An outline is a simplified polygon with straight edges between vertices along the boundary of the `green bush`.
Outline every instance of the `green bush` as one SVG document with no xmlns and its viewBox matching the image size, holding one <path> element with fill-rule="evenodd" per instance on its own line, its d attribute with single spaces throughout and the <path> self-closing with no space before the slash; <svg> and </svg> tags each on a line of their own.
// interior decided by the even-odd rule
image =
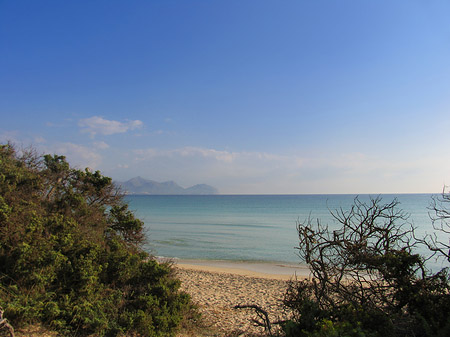
<svg viewBox="0 0 450 337">
<path fill-rule="evenodd" d="M 312 279 L 291 282 L 284 302 L 293 312 L 293 318 L 283 326 L 287 336 L 331 337 L 336 336 L 380 336 L 384 337 L 431 336 L 450 336 L 450 280 L 446 268 L 436 273 L 427 270 L 425 257 L 414 253 L 416 244 L 424 244 L 434 252 L 443 252 L 443 258 L 449 259 L 447 246 L 429 236 L 424 239 L 415 238 L 414 229 L 406 224 L 407 217 L 398 207 L 397 200 L 387 204 L 381 204 L 381 199 L 377 198 L 364 203 L 357 199 L 349 211 L 340 210 L 331 214 L 341 227 L 335 230 L 329 230 L 328 226 L 310 220 L 298 226 L 300 256 L 310 267 Z M 445 221 L 450 218 L 439 218 Z"/>
<path fill-rule="evenodd" d="M 0 305 L 5 311 L 4 315 L 15 326 L 38 322 L 58 331 L 63 335 L 78 336 L 90 335 L 115 336 L 127 333 L 145 336 L 172 336 L 183 317 L 191 308 L 188 295 L 179 291 L 180 283 L 174 276 L 170 265 L 158 263 L 140 248 L 144 240 L 143 223 L 134 217 L 110 179 L 87 169 L 83 171 L 71 168 L 62 156 L 37 156 L 32 151 L 17 153 L 12 145 L 0 145 Z"/>
</svg>

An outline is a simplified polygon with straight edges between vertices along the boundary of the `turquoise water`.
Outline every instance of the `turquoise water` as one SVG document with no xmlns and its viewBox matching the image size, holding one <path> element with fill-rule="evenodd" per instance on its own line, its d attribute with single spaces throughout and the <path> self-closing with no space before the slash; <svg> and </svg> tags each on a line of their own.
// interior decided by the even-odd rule
<svg viewBox="0 0 450 337">
<path fill-rule="evenodd" d="M 305 221 L 308 217 L 320 219 L 322 223 L 328 223 L 332 229 L 335 223 L 330 214 L 330 210 L 341 208 L 348 209 L 353 203 L 355 195 L 216 195 L 206 196 L 184 195 L 175 195 L 171 196 L 127 196 L 126 200 L 139 219 L 144 221 L 148 239 L 147 249 L 153 254 L 157 256 L 185 259 L 200 259 L 296 263 L 301 262 L 296 252 L 297 241 L 296 223 Z M 383 202 L 387 203 L 396 198 L 400 203 L 399 208 L 410 214 L 409 220 L 417 229 L 419 235 L 431 232 L 432 228 L 428 210 L 431 200 L 431 194 L 406 194 L 402 195 L 382 195 Z M 369 195 L 361 195 L 360 200 L 369 200 Z"/>
</svg>

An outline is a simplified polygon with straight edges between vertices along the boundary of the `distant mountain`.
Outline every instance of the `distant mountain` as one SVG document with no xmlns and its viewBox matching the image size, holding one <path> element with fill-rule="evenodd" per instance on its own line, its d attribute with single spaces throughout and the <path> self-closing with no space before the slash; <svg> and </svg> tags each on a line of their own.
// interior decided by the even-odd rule
<svg viewBox="0 0 450 337">
<path fill-rule="evenodd" d="M 141 177 L 136 177 L 124 182 L 116 182 L 117 185 L 121 187 L 124 192 L 128 194 L 136 194 L 159 195 L 177 195 L 182 194 L 186 195 L 193 194 L 197 195 L 216 194 L 218 193 L 217 189 L 211 186 L 204 184 L 200 184 L 187 188 L 183 188 L 173 181 L 162 182 L 158 182 L 150 180 L 145 179 Z"/>
<path fill-rule="evenodd" d="M 218 192 L 219 191 L 215 188 L 209 185 L 205 184 L 198 184 L 185 189 L 184 190 L 184 194 L 217 194 Z"/>
</svg>

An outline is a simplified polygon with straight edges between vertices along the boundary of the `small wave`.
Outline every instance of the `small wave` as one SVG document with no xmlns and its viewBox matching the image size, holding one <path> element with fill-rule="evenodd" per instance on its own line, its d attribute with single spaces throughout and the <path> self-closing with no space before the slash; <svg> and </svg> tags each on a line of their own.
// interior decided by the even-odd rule
<svg viewBox="0 0 450 337">
<path fill-rule="evenodd" d="M 189 246 L 189 241 L 184 239 L 170 239 L 166 240 L 152 240 L 151 243 L 156 244 L 165 245 L 176 246 L 185 247 Z"/>
</svg>

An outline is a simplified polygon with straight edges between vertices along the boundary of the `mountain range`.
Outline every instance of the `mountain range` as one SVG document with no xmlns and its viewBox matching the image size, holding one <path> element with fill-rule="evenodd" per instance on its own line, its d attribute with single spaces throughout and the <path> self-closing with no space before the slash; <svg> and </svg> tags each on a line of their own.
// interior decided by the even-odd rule
<svg viewBox="0 0 450 337">
<path fill-rule="evenodd" d="M 134 194 L 157 195 L 177 195 L 181 194 L 186 195 L 198 195 L 217 194 L 218 190 L 210 185 L 202 184 L 198 184 L 187 188 L 183 188 L 173 181 L 162 182 L 158 182 L 150 180 L 145 179 L 141 177 L 136 177 L 124 182 L 115 182 L 127 194 Z"/>
</svg>

